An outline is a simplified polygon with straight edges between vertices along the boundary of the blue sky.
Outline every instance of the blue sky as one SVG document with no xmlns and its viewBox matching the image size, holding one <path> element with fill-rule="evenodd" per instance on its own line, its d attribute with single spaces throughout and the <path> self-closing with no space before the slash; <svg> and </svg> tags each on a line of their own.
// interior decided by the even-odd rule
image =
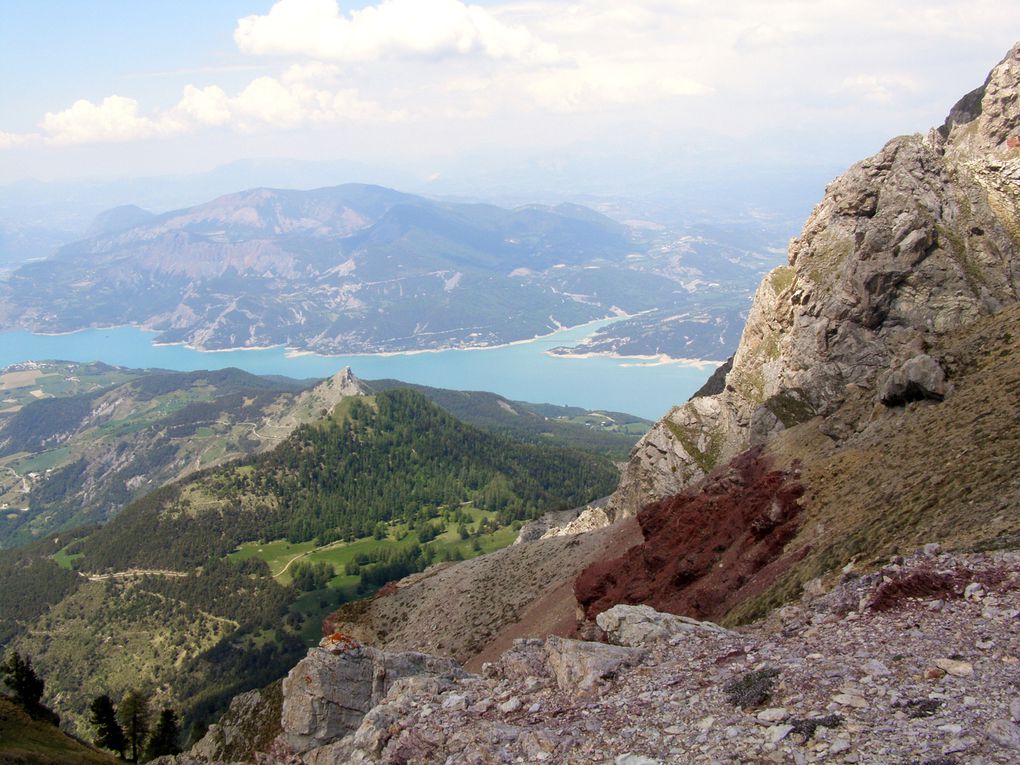
<svg viewBox="0 0 1020 765">
<path fill-rule="evenodd" d="M 245 157 L 348 159 L 412 167 L 421 175 L 450 173 L 466 164 L 498 167 L 570 156 L 577 163 L 662 166 L 694 159 L 768 164 L 845 162 L 878 148 L 887 137 L 936 125 L 959 95 L 976 86 L 1020 35 L 1020 5 L 990 2 L 851 0 L 732 0 L 725 4 L 685 0 L 519 0 L 466 3 L 456 0 L 314 0 L 183 2 L 63 2 L 5 3 L 0 36 L 0 183 L 25 178 L 125 176 L 198 171 Z"/>
</svg>

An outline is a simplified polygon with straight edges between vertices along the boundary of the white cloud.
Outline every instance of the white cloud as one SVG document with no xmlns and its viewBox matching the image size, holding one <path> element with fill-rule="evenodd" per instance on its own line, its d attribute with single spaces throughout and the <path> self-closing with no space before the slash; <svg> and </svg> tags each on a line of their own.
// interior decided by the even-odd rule
<svg viewBox="0 0 1020 765">
<path fill-rule="evenodd" d="M 182 132 L 185 126 L 168 116 L 156 119 L 140 115 L 138 102 L 134 99 L 112 94 L 98 104 L 82 99 L 64 111 L 46 114 L 40 124 L 43 133 L 51 143 L 66 145 L 115 141 L 128 141 L 160 136 L 168 136 Z"/>
<path fill-rule="evenodd" d="M 0 151 L 23 146 L 38 142 L 40 136 L 34 133 L 26 134 L 17 134 L 0 131 Z"/>
<path fill-rule="evenodd" d="M 937 0 L 899 5 L 883 0 L 731 0 L 720 5 L 691 0 L 350 0 L 283 0 L 263 3 L 264 12 L 237 20 L 233 32 L 240 54 L 180 82 L 194 82 L 161 102 L 153 100 L 162 87 L 76 104 L 46 116 L 34 133 L 0 133 L 0 149 L 13 150 L 30 143 L 63 144 L 124 141 L 218 131 L 268 134 L 259 145 L 272 146 L 272 130 L 292 130 L 306 145 L 389 157 L 399 148 L 410 158 L 462 151 L 471 146 L 530 146 L 632 141 L 650 146 L 721 142 L 761 135 L 754 148 L 787 142 L 795 153 L 806 135 L 825 135 L 834 128 L 849 135 L 887 136 L 936 124 L 956 97 L 977 85 L 1012 40 L 1006 39 L 1020 24 L 1020 5 L 1004 7 L 1000 0 Z M 383 123 L 414 122 L 413 128 L 375 129 Z M 236 79 L 245 68 L 255 69 L 246 81 Z M 331 125 L 352 127 L 334 131 L 312 129 Z"/>
<path fill-rule="evenodd" d="M 385 110 L 379 104 L 362 98 L 356 89 L 338 87 L 331 81 L 336 73 L 330 66 L 292 66 L 277 77 L 263 76 L 255 79 L 234 96 L 229 96 L 221 87 L 213 85 L 201 88 L 188 84 L 174 108 L 145 115 L 135 99 L 114 94 L 97 103 L 82 99 L 63 111 L 47 113 L 39 124 L 41 134 L 14 134 L 0 132 L 0 151 L 40 140 L 56 145 L 70 145 L 121 142 L 170 137 L 194 132 L 204 127 L 230 127 L 245 132 L 359 121 L 395 122 L 407 118 L 403 110 Z"/>
<path fill-rule="evenodd" d="M 209 86 L 200 89 L 192 85 L 186 85 L 181 99 L 176 108 L 182 117 L 188 120 L 201 125 L 218 126 L 224 125 L 230 121 L 231 117 L 230 99 L 221 87 L 215 86 Z"/>
<path fill-rule="evenodd" d="M 251 15 L 239 20 L 233 37 L 242 52 L 260 55 L 279 54 L 345 62 L 363 62 L 402 57 L 437 57 L 479 54 L 494 59 L 546 64 L 559 56 L 554 47 L 538 40 L 524 26 L 505 24 L 481 6 L 465 4 L 459 0 L 383 0 L 378 4 L 344 14 L 335 0 L 278 0 L 266 15 Z"/>
<path fill-rule="evenodd" d="M 899 75 L 880 75 L 859 74 L 845 77 L 841 83 L 841 91 L 871 101 L 881 103 L 890 103 L 903 94 L 915 92 L 918 88 L 916 81 L 910 77 Z"/>
<path fill-rule="evenodd" d="M 295 128 L 300 126 L 369 121 L 382 122 L 403 120 L 406 115 L 401 111 L 387 111 L 377 103 L 362 98 L 356 89 L 336 86 L 336 68 L 314 64 L 291 66 L 278 78 L 266 76 L 257 78 L 235 97 L 224 102 L 235 125 L 245 131 L 267 128 Z"/>
<path fill-rule="evenodd" d="M 708 94 L 712 90 L 703 84 L 679 74 L 669 74 L 653 62 L 596 61 L 583 62 L 576 66 L 551 70 L 526 78 L 525 90 L 539 106 L 549 111 L 563 113 L 595 111 L 616 106 L 642 103 L 670 97 Z"/>
</svg>

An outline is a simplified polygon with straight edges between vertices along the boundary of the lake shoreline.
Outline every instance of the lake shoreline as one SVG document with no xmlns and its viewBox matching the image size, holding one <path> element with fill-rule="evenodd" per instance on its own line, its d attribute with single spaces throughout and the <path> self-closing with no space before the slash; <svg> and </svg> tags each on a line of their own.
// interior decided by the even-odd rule
<svg viewBox="0 0 1020 765">
<path fill-rule="evenodd" d="M 454 390 L 491 391 L 512 400 L 627 412 L 653 421 L 701 387 L 716 364 L 705 360 L 667 361 L 661 358 L 612 357 L 602 354 L 576 354 L 574 358 L 546 352 L 555 347 L 573 348 L 598 327 L 614 319 L 609 318 L 498 346 L 339 356 L 289 352 L 284 348 L 201 351 L 181 344 L 153 343 L 153 331 L 138 327 L 94 328 L 68 333 L 32 333 L 21 331 L 0 333 L 0 368 L 24 362 L 58 359 L 83 363 L 97 361 L 122 367 L 190 372 L 235 367 L 256 375 L 280 375 L 302 380 L 325 379 L 347 365 L 362 379 L 396 379 L 409 383 Z"/>
</svg>

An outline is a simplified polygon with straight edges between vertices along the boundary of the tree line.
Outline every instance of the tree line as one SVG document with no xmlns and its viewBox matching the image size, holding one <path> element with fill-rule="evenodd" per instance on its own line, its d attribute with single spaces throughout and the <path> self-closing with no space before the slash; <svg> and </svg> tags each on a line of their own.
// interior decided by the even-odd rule
<svg viewBox="0 0 1020 765">
<path fill-rule="evenodd" d="M 181 734 L 176 712 L 170 708 L 162 708 L 153 726 L 150 696 L 139 690 L 131 690 L 125 694 L 116 707 L 109 694 L 102 694 L 93 699 L 89 708 L 89 720 L 95 735 L 93 742 L 97 747 L 115 752 L 120 758 L 133 762 L 145 761 L 181 752 L 180 741 Z M 0 666 L 0 679 L 11 692 L 13 700 L 34 718 L 59 726 L 60 718 L 42 703 L 45 683 L 35 670 L 30 657 L 11 651 Z"/>
<path fill-rule="evenodd" d="M 83 565 L 90 570 L 139 568 L 192 568 L 224 555 L 243 542 L 286 538 L 292 542 L 315 541 L 320 544 L 372 535 L 380 522 L 414 521 L 422 512 L 471 500 L 478 507 L 495 512 L 501 526 L 548 511 L 573 507 L 612 492 L 619 475 L 609 460 L 570 450 L 533 446 L 487 433 L 461 423 L 415 391 L 397 389 L 379 394 L 370 402 L 355 398 L 344 416 L 300 427 L 275 450 L 197 474 L 186 481 L 165 487 L 135 502 L 83 543 Z"/>
</svg>

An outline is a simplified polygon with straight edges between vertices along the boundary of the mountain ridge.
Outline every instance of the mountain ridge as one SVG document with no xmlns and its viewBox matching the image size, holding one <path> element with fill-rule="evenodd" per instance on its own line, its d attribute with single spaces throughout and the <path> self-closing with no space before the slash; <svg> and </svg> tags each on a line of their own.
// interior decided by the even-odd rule
<svg viewBox="0 0 1020 765">
<path fill-rule="evenodd" d="M 60 333 L 95 326 L 131 325 L 159 332 L 157 341 L 210 350 L 279 346 L 328 354 L 484 347 L 537 337 L 558 329 L 608 317 L 657 310 L 689 314 L 690 321 L 657 338 L 652 324 L 637 319 L 643 337 L 626 344 L 627 353 L 641 353 L 647 345 L 673 356 L 712 358 L 730 354 L 733 337 L 698 332 L 698 322 L 725 312 L 727 324 L 746 302 L 751 284 L 771 261 L 771 255 L 716 240 L 680 238 L 665 229 L 642 231 L 616 222 L 600 212 L 569 203 L 502 208 L 491 204 L 438 201 L 368 184 L 349 184 L 306 191 L 260 188 L 224 195 L 200 205 L 151 216 L 135 208 L 117 208 L 96 219 L 93 237 L 65 245 L 51 258 L 23 264 L 0 281 L 0 328 Z M 707 350 L 723 344 L 725 353 Z"/>
</svg>

